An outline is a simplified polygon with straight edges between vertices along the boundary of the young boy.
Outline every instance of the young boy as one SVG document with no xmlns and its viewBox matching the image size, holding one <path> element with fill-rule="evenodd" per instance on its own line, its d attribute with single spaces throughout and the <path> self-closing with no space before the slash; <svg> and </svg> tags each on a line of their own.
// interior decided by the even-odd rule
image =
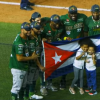
<svg viewBox="0 0 100 100">
<path fill-rule="evenodd" d="M 89 46 L 88 53 L 86 60 L 86 70 L 87 78 L 87 82 L 88 88 L 84 91 L 86 92 L 90 92 L 87 94 L 91 95 L 93 95 L 97 94 L 96 87 L 97 89 L 96 80 L 96 61 L 95 50 L 95 46 L 96 45 L 92 44 Z"/>
</svg>

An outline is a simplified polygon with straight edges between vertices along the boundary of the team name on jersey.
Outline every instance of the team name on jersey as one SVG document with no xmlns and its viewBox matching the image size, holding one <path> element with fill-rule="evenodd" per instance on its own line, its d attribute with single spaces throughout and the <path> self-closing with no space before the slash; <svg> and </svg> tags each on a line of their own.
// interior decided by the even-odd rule
<svg viewBox="0 0 100 100">
<path fill-rule="evenodd" d="M 83 18 L 79 18 L 81 19 L 77 19 L 77 21 L 83 21 Z"/>
<path fill-rule="evenodd" d="M 68 21 L 64 21 L 64 25 L 65 24 L 71 23 Z"/>
<path fill-rule="evenodd" d="M 24 45 L 23 44 L 19 44 L 18 46 L 18 50 L 23 50 Z"/>
<path fill-rule="evenodd" d="M 29 46 L 31 50 L 31 52 L 34 52 L 35 48 L 35 44 L 34 43 L 30 43 L 30 46 Z"/>
<path fill-rule="evenodd" d="M 66 26 L 66 30 L 78 29 L 83 27 L 83 23 L 78 23 L 73 26 Z"/>
</svg>

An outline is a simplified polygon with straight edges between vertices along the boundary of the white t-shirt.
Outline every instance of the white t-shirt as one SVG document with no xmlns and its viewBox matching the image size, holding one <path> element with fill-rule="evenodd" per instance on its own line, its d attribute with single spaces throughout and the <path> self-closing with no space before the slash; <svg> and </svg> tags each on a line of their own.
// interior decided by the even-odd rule
<svg viewBox="0 0 100 100">
<path fill-rule="evenodd" d="M 84 62 L 87 55 L 87 51 L 79 60 L 76 60 L 76 57 L 82 54 L 83 50 L 81 48 L 77 51 L 76 55 L 73 65 L 74 66 L 77 68 L 82 69 L 84 69 Z"/>
<path fill-rule="evenodd" d="M 86 63 L 86 69 L 90 71 L 97 69 L 96 68 L 96 67 L 93 63 L 92 55 L 87 55 L 87 56 L 86 60 L 90 62 L 88 63 Z"/>
</svg>

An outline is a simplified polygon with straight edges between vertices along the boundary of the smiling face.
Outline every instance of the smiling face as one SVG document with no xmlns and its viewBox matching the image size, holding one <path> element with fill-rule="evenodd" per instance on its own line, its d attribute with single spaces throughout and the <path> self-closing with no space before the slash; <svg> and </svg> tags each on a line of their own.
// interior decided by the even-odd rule
<svg viewBox="0 0 100 100">
<path fill-rule="evenodd" d="M 27 37 L 29 37 L 31 34 L 31 30 L 29 30 L 21 29 L 21 32 Z"/>
<path fill-rule="evenodd" d="M 42 29 L 38 30 L 36 28 L 32 28 L 34 29 L 31 29 L 31 34 L 33 37 L 35 33 L 35 35 L 40 35 L 41 34 L 41 30 Z"/>
<path fill-rule="evenodd" d="M 88 50 L 88 54 L 91 55 L 95 52 L 95 51 L 94 47 L 89 47 Z"/>
<path fill-rule="evenodd" d="M 85 44 L 81 46 L 81 49 L 85 52 L 89 51 L 88 50 L 88 45 Z"/>
<path fill-rule="evenodd" d="M 77 13 L 73 13 L 72 15 L 72 13 L 68 13 L 70 19 L 74 21 L 77 20 Z"/>
</svg>

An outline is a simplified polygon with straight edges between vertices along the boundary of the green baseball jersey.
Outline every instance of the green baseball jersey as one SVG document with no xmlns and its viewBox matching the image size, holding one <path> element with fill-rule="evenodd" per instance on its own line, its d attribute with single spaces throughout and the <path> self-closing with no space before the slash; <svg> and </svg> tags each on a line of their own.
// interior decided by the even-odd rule
<svg viewBox="0 0 100 100">
<path fill-rule="evenodd" d="M 86 15 L 78 13 L 77 18 L 77 20 L 75 21 L 71 20 L 68 15 L 69 14 L 63 15 L 60 17 L 62 24 L 63 22 L 64 28 L 64 32 L 66 37 L 69 37 L 73 39 L 80 38 L 84 36 L 84 35 L 83 31 L 84 33 L 83 29 L 85 26 L 84 27 L 85 21 L 85 19 L 88 17 Z"/>
<path fill-rule="evenodd" d="M 94 18 L 91 16 L 87 18 L 86 21 L 86 25 L 84 26 L 86 26 L 84 30 L 84 31 L 88 32 L 88 36 L 90 36 L 100 34 L 100 20 L 96 21 L 92 19 Z"/>
<path fill-rule="evenodd" d="M 63 27 L 61 26 L 57 29 L 54 31 L 51 29 L 50 24 L 51 23 L 47 23 L 45 27 L 44 28 L 43 32 L 42 33 L 42 38 L 45 38 L 51 40 L 51 42 L 55 41 L 59 41 L 57 40 L 61 39 L 61 35 L 63 31 Z"/>
<path fill-rule="evenodd" d="M 41 19 L 41 32 L 43 32 L 43 30 L 47 23 L 50 23 L 50 18 L 48 17 L 44 17 L 42 18 Z M 41 36 L 42 38 L 42 35 Z"/>
<path fill-rule="evenodd" d="M 41 40 L 40 35 L 36 38 L 34 36 L 34 38 L 29 40 L 29 49 L 30 47 L 29 52 L 30 57 L 34 51 L 35 53 L 36 51 L 36 55 L 37 53 L 40 57 L 41 50 L 41 46 L 40 48 L 41 44 Z M 35 61 L 34 60 L 30 60 L 29 62 L 30 66 L 37 67 L 37 65 Z"/>
<path fill-rule="evenodd" d="M 26 70 L 28 69 L 28 61 L 18 61 L 16 57 L 16 54 L 25 56 L 26 57 L 30 56 L 29 55 L 28 42 L 28 40 L 25 40 L 21 38 L 19 34 L 18 33 L 14 41 L 12 46 L 12 50 L 11 54 L 10 59 L 9 67 L 12 68 L 23 70 L 27 71 Z"/>
<path fill-rule="evenodd" d="M 43 27 L 48 23 L 50 23 L 50 18 L 48 17 L 45 17 L 41 18 L 41 26 Z"/>
</svg>

